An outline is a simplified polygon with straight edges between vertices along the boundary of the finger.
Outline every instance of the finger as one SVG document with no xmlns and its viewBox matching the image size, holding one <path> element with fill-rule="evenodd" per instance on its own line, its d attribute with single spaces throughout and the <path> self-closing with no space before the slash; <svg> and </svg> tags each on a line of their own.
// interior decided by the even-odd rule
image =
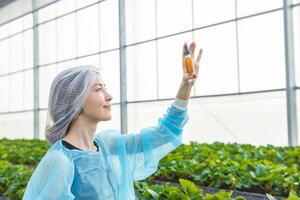
<svg viewBox="0 0 300 200">
<path fill-rule="evenodd" d="M 193 41 L 189 46 L 189 50 L 191 50 L 193 45 Z"/>
<path fill-rule="evenodd" d="M 195 42 L 192 42 L 189 46 L 189 50 L 191 54 L 192 58 L 194 54 L 195 45 Z"/>
<path fill-rule="evenodd" d="M 193 73 L 194 74 L 189 74 L 187 77 L 187 79 L 193 79 L 197 78 L 197 74 Z"/>
<path fill-rule="evenodd" d="M 200 63 L 199 65 L 202 55 L 203 51 L 202 47 L 199 51 L 196 61 L 197 64 L 195 66 L 195 70 L 197 75 L 198 75 L 199 69 Z"/>
<path fill-rule="evenodd" d="M 188 77 L 192 79 L 197 77 L 197 74 L 194 73 L 190 75 L 190 76 Z"/>
<path fill-rule="evenodd" d="M 194 56 L 195 46 L 196 48 L 196 44 L 197 43 L 193 42 L 191 48 L 190 49 L 192 56 Z"/>
<path fill-rule="evenodd" d="M 201 63 L 200 62 L 202 55 L 203 51 L 202 47 L 199 51 L 196 61 L 197 63 Z"/>
<path fill-rule="evenodd" d="M 199 65 L 196 65 L 195 68 L 195 74 L 198 75 L 199 73 Z"/>
</svg>

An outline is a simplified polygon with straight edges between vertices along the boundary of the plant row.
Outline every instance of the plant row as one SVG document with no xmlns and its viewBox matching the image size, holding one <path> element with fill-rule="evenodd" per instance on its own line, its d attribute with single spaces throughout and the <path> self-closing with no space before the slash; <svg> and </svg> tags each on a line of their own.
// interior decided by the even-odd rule
<svg viewBox="0 0 300 200">
<path fill-rule="evenodd" d="M 46 141 L 39 140 L 35 139 L 34 140 L 20 139 L 11 140 L 7 139 L 1 139 L 0 142 L 0 160 L 5 160 L 10 162 L 14 164 L 18 164 L 35 165 L 40 161 L 50 146 Z"/>
<path fill-rule="evenodd" d="M 177 182 L 181 179 L 187 179 L 192 181 L 198 185 L 225 189 L 245 191 L 265 194 L 267 193 L 277 196 L 288 196 L 291 190 L 300 195 L 300 147 L 275 147 L 271 145 L 256 147 L 252 145 L 242 144 L 226 144 L 218 142 L 211 144 L 200 144 L 196 142 L 192 142 L 188 145 L 182 145 L 174 151 L 161 160 L 158 171 L 152 176 L 147 181 L 158 180 L 173 182 Z M 0 141 L 0 160 L 5 160 L 0 163 L 1 174 L 0 181 L 0 192 L 5 191 L 13 191 L 14 195 L 19 194 L 13 190 L 16 188 L 22 190 L 21 183 L 27 182 L 25 175 L 31 174 L 33 171 L 25 166 L 12 164 L 19 164 L 36 166 L 50 146 L 46 141 L 38 140 L 24 140 L 26 139 L 12 140 L 4 139 Z M 20 178 L 15 182 L 8 177 L 20 169 Z M 2 171 L 6 170 L 2 177 Z"/>
<path fill-rule="evenodd" d="M 229 144 L 218 143 L 210 144 L 199 144 L 194 142 L 189 145 L 183 145 L 172 152 L 160 161 L 159 168 L 157 172 L 149 179 L 150 181 L 154 179 L 172 182 L 176 182 L 181 178 L 190 180 L 194 182 L 198 185 L 219 188 L 252 192 L 265 194 L 268 193 L 278 196 L 288 196 L 289 192 L 293 190 L 300 194 L 300 175 L 298 155 L 293 152 L 298 152 L 300 148 L 279 148 L 271 146 L 257 148 L 251 145 Z"/>
</svg>

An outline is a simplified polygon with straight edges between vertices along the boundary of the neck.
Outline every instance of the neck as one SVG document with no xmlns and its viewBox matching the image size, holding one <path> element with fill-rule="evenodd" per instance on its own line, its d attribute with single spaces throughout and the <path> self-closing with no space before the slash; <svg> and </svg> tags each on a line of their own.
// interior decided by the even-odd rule
<svg viewBox="0 0 300 200">
<path fill-rule="evenodd" d="M 79 116 L 79 117 L 73 121 L 70 125 L 69 131 L 63 139 L 64 140 L 70 143 L 74 146 L 80 149 L 85 150 L 96 150 L 96 148 L 93 142 L 93 138 L 97 127 L 97 123 L 93 121 L 91 121 L 84 117 L 80 115 Z"/>
</svg>

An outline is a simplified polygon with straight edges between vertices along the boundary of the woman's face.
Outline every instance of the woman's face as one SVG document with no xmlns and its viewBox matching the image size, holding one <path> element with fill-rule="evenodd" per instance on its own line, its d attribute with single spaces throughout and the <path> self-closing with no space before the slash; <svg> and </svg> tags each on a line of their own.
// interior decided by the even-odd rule
<svg viewBox="0 0 300 200">
<path fill-rule="evenodd" d="M 111 119 L 111 112 L 110 101 L 112 100 L 112 96 L 106 91 L 106 88 L 104 83 L 100 75 L 97 72 L 96 76 L 96 80 L 84 104 L 83 109 L 81 114 L 83 114 L 87 117 L 98 122 L 99 121 L 107 121 Z"/>
</svg>

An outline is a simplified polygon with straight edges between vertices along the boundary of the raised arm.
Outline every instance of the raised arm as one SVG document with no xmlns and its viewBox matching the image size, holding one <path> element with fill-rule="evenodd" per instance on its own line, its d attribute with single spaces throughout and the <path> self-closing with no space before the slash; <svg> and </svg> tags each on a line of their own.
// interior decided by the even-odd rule
<svg viewBox="0 0 300 200">
<path fill-rule="evenodd" d="M 202 54 L 202 49 L 200 49 L 196 60 L 194 62 L 194 52 L 196 44 L 193 41 L 188 48 L 194 63 L 194 73 L 190 74 L 186 74 L 184 58 L 184 51 L 186 43 L 184 44 L 182 56 L 183 62 L 182 61 L 183 77 L 174 102 L 171 107 L 169 107 L 164 117 L 159 119 L 158 125 L 154 127 L 143 128 L 139 134 L 130 134 L 122 136 L 126 147 L 127 156 L 134 180 L 138 180 L 145 179 L 157 170 L 158 161 L 181 144 L 182 129 L 188 120 L 187 107 L 188 102 L 192 88 L 198 76 L 199 68 L 199 64 Z"/>
</svg>

